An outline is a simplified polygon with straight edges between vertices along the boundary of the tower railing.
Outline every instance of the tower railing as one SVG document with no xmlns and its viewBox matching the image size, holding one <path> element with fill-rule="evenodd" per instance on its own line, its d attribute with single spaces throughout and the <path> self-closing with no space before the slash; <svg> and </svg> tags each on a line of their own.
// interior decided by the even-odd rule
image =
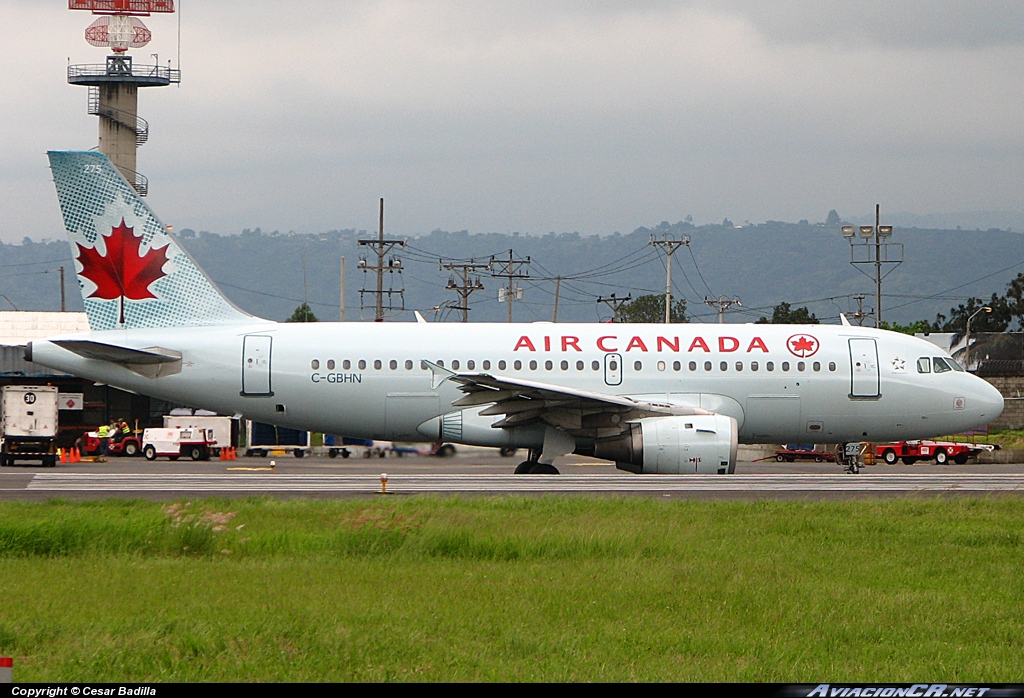
<svg viewBox="0 0 1024 698">
<path fill-rule="evenodd" d="M 178 84 L 181 80 L 181 70 L 167 66 L 130 64 L 130 73 L 117 72 L 112 74 L 108 69 L 108 64 L 103 64 L 76 64 L 68 65 L 67 74 L 69 81 L 84 78 L 108 77 L 116 79 L 123 79 L 127 77 L 138 78 L 145 80 L 158 80 L 164 82 Z"/>
</svg>

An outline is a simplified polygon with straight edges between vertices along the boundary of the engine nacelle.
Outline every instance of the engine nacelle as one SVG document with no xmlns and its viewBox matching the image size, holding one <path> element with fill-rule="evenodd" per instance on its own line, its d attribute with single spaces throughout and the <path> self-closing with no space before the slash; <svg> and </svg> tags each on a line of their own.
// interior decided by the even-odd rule
<svg viewBox="0 0 1024 698">
<path fill-rule="evenodd" d="M 730 474 L 735 471 L 738 443 L 737 421 L 732 417 L 720 414 L 706 415 L 676 416 L 645 418 L 629 424 L 629 431 L 617 437 L 596 441 L 594 451 L 594 457 L 615 461 L 618 468 L 640 474 L 686 474 L 691 473 Z"/>
</svg>

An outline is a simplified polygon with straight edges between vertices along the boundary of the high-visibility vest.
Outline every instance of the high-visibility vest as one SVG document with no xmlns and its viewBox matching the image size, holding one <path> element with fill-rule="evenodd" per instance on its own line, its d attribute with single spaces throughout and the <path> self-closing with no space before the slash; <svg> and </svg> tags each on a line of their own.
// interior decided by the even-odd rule
<svg viewBox="0 0 1024 698">
<path fill-rule="evenodd" d="M 126 435 L 131 433 L 131 431 L 130 427 L 126 424 L 124 424 L 121 428 L 121 432 Z"/>
<path fill-rule="evenodd" d="M 109 427 L 105 425 L 98 428 L 98 432 L 99 438 L 109 438 Z"/>
</svg>

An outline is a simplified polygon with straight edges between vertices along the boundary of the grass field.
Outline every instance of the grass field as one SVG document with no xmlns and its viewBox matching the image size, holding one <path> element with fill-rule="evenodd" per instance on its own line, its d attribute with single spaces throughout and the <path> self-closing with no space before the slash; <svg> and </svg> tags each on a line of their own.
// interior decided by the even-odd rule
<svg viewBox="0 0 1024 698">
<path fill-rule="evenodd" d="M 631 498 L 461 498 L 395 497 L 370 501 L 208 500 L 166 505 L 148 502 L 0 503 L 0 655 L 14 656 L 17 681 L 323 681 L 365 680 L 601 681 L 1024 681 L 1024 570 L 1024 498 L 889 499 L 842 502 L 684 502 Z"/>
</svg>

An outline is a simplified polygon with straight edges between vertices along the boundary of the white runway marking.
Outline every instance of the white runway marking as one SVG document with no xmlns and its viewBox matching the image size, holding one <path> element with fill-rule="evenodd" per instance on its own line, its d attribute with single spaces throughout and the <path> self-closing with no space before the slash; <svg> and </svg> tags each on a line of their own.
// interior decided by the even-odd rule
<svg viewBox="0 0 1024 698">
<path fill-rule="evenodd" d="M 769 475 L 652 475 L 642 476 L 620 475 L 427 475 L 398 474 L 388 476 L 387 489 L 389 493 L 452 492 L 729 492 L 779 491 L 836 492 L 875 492 L 1024 491 L 1024 475 L 1002 474 L 931 475 L 923 474 L 858 475 L 840 474 L 815 475 L 797 474 Z M 380 477 L 373 475 L 360 475 L 204 474 L 120 474 L 40 473 L 34 475 L 26 489 L 32 491 L 63 492 L 140 492 L 321 493 L 377 493 L 381 490 Z"/>
</svg>

